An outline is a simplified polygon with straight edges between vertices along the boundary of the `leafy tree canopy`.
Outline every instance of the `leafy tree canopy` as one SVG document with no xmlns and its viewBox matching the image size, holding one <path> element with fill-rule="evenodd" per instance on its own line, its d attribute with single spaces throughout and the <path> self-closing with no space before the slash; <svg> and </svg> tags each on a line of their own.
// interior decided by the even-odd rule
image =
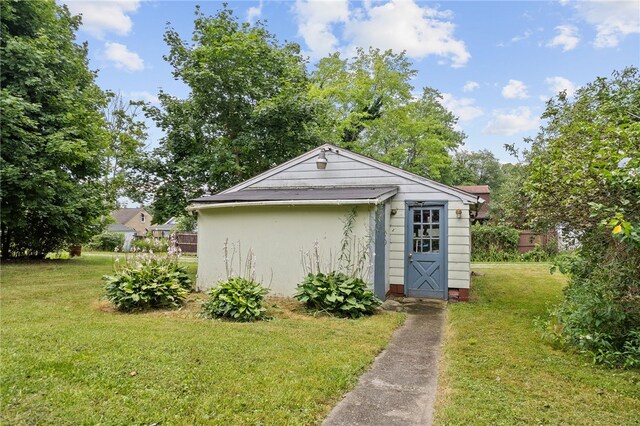
<svg viewBox="0 0 640 426">
<path fill-rule="evenodd" d="M 105 163 L 106 167 L 103 179 L 105 199 L 111 209 L 118 208 L 118 197 L 127 196 L 132 191 L 135 195 L 135 190 L 128 190 L 128 187 L 136 186 L 136 182 L 131 183 L 128 178 L 131 174 L 134 167 L 138 165 L 143 152 L 147 136 L 145 123 L 139 119 L 140 109 L 145 103 L 138 101 L 125 102 L 120 93 L 107 92 L 108 102 L 103 111 L 108 137 L 108 143 Z"/>
<path fill-rule="evenodd" d="M 457 118 L 442 106 L 440 93 L 434 89 L 425 87 L 420 96 L 414 96 L 410 81 L 416 74 L 404 53 L 396 54 L 391 51 L 370 50 L 358 49 L 354 58 L 343 59 L 337 53 L 321 60 L 312 75 L 313 83 L 311 95 L 323 99 L 328 109 L 325 119 L 332 131 L 330 140 L 336 144 L 420 175 L 449 183 L 451 161 L 450 152 L 462 144 L 465 137 L 464 133 L 455 129 Z"/>
<path fill-rule="evenodd" d="M 631 67 L 619 72 L 615 72 L 610 79 L 600 78 L 578 90 L 573 99 L 562 93 L 549 101 L 543 117 L 547 120 L 547 124 L 533 142 L 531 151 L 528 155 L 530 160 L 529 175 L 524 189 L 531 200 L 530 214 L 534 223 L 542 227 L 563 224 L 571 229 L 579 231 L 590 229 L 605 221 L 618 218 L 628 224 L 640 222 L 640 75 L 637 68 Z"/>
<path fill-rule="evenodd" d="M 454 185 L 489 185 L 492 191 L 498 191 L 500 187 L 505 179 L 505 174 L 502 166 L 498 160 L 492 152 L 488 150 L 482 150 L 475 152 L 461 150 L 455 153 L 451 170 L 451 178 Z"/>
<path fill-rule="evenodd" d="M 2 184 L 0 191 L 2 215 L 1 224 L 2 257 L 43 257 L 49 252 L 62 248 L 66 245 L 85 241 L 100 228 L 99 219 L 106 211 L 100 179 L 104 171 L 104 153 L 107 141 L 100 109 L 105 105 L 105 96 L 95 83 L 95 74 L 88 69 L 87 46 L 75 43 L 75 33 L 80 23 L 80 17 L 72 17 L 66 7 L 56 5 L 54 1 L 3 1 L 0 32 L 0 54 L 3 63 L 0 72 L 2 123 L 2 146 L 0 168 Z"/>
<path fill-rule="evenodd" d="M 191 89 L 187 99 L 179 99 L 166 93 L 160 93 L 161 108 L 148 108 L 148 113 L 166 134 L 159 147 L 142 167 L 153 174 L 147 183 L 156 188 L 153 205 L 154 217 L 159 220 L 182 215 L 189 199 L 206 192 L 218 192 L 304 152 L 320 143 L 318 118 L 321 104 L 308 96 L 308 78 L 305 61 L 297 44 L 289 43 L 282 44 L 259 22 L 253 25 L 246 23 L 241 24 L 226 7 L 213 16 L 205 16 L 197 7 L 193 34 L 190 42 L 183 40 L 174 29 L 168 28 L 164 38 L 171 52 L 164 58 L 172 65 L 174 77 L 184 82 Z"/>
</svg>

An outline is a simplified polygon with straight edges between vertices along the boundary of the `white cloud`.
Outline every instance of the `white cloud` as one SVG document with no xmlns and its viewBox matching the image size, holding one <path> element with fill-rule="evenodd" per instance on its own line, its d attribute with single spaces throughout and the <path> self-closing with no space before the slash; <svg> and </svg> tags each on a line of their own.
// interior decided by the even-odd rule
<svg viewBox="0 0 640 426">
<path fill-rule="evenodd" d="M 128 14 L 136 12 L 140 5 L 140 1 L 136 0 L 122 1 L 123 0 L 101 1 L 64 0 L 72 14 L 82 14 L 82 24 L 81 28 L 101 40 L 107 32 L 112 32 L 122 36 L 127 35 L 132 29 L 133 23 Z"/>
<path fill-rule="evenodd" d="M 323 2 L 305 1 L 297 0 L 293 9 L 298 25 L 298 34 L 303 38 L 311 56 L 317 58 L 323 57 L 336 51 L 339 43 L 338 39 L 332 32 L 332 28 L 333 24 L 346 22 L 349 18 L 348 0 L 342 0 L 331 2 Z"/>
<path fill-rule="evenodd" d="M 516 43 L 520 41 L 528 39 L 533 33 L 531 30 L 527 30 L 521 35 L 519 35 L 512 37 L 511 41 L 512 43 Z"/>
<path fill-rule="evenodd" d="M 463 91 L 466 92 L 470 92 L 480 87 L 480 84 L 474 81 L 467 81 L 463 87 Z"/>
<path fill-rule="evenodd" d="M 522 81 L 510 79 L 507 85 L 502 88 L 502 94 L 504 98 L 511 99 L 525 99 L 529 97 L 527 93 L 527 87 Z"/>
<path fill-rule="evenodd" d="M 503 114 L 494 110 L 493 117 L 485 127 L 482 132 L 483 134 L 496 135 L 505 135 L 510 136 L 532 130 L 536 129 L 540 123 L 540 118 L 533 116 L 529 107 L 521 107 Z"/>
<path fill-rule="evenodd" d="M 590 24 L 595 26 L 597 33 L 593 45 L 598 48 L 616 47 L 624 37 L 630 34 L 640 33 L 640 1 L 636 0 L 624 1 L 609 1 L 599 0 L 595 1 L 576 2 L 575 6 L 580 17 Z"/>
<path fill-rule="evenodd" d="M 470 121 L 483 115 L 484 115 L 484 111 L 480 108 L 474 105 L 475 100 L 471 98 L 457 98 L 451 94 L 447 93 L 443 93 L 441 103 L 445 108 L 455 114 L 463 122 Z"/>
<path fill-rule="evenodd" d="M 572 96 L 575 92 L 576 88 L 574 83 L 567 79 L 563 77 L 559 76 L 553 76 L 545 79 L 545 83 L 549 86 L 550 91 L 551 91 L 553 96 L 557 95 L 557 94 L 565 89 L 568 96 Z"/>
<path fill-rule="evenodd" d="M 124 69 L 130 71 L 140 71 L 144 69 L 144 61 L 138 54 L 129 50 L 126 45 L 113 42 L 107 42 L 105 45 L 105 58 L 113 62 L 114 66 L 119 69 Z"/>
<path fill-rule="evenodd" d="M 129 99 L 134 100 L 140 100 L 153 104 L 159 104 L 159 98 L 155 95 L 147 91 L 133 91 L 126 94 Z"/>
<path fill-rule="evenodd" d="M 412 0 L 391 0 L 384 3 L 365 1 L 363 7 L 350 10 L 346 1 L 332 2 L 317 2 L 309 0 L 298 0 L 294 8 L 298 24 L 298 32 L 304 39 L 312 57 L 321 57 L 339 49 L 349 52 L 356 47 L 366 48 L 370 46 L 383 49 L 392 49 L 397 52 L 406 51 L 408 56 L 418 59 L 433 55 L 447 58 L 453 67 L 465 66 L 470 57 L 464 42 L 455 38 L 451 12 L 440 10 L 426 6 L 422 7 Z M 336 35 L 338 28 L 335 24 L 341 24 L 342 33 Z"/>
<path fill-rule="evenodd" d="M 577 27 L 570 25 L 560 25 L 555 28 L 559 33 L 546 45 L 549 47 L 562 47 L 563 52 L 565 52 L 574 49 L 578 44 L 580 40 Z"/>
<path fill-rule="evenodd" d="M 254 6 L 250 7 L 247 12 L 247 22 L 252 22 L 259 18 L 262 14 L 262 10 L 264 1 L 260 0 L 258 7 Z"/>
</svg>

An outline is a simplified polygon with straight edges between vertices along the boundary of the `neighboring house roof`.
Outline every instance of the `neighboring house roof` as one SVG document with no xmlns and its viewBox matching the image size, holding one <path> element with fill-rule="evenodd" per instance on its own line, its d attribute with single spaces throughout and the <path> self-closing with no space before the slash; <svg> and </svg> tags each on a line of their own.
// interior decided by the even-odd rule
<svg viewBox="0 0 640 426">
<path fill-rule="evenodd" d="M 136 230 L 134 229 L 121 224 L 112 224 L 108 225 L 107 230 L 109 232 L 136 232 Z"/>
<path fill-rule="evenodd" d="M 477 214 L 476 219 L 489 219 L 490 197 L 490 189 L 489 185 L 473 185 L 471 186 L 455 186 L 457 188 L 480 197 L 484 201 L 481 206 L 479 206 Z"/>
<path fill-rule="evenodd" d="M 123 208 L 115 210 L 111 214 L 116 221 L 116 222 L 120 224 L 124 224 L 133 218 L 137 214 L 141 212 L 148 214 L 144 208 L 140 207 L 138 208 Z"/>
<path fill-rule="evenodd" d="M 295 204 L 324 204 L 328 201 L 335 201 L 341 204 L 357 204 L 368 203 L 372 204 L 381 202 L 396 194 L 398 190 L 396 186 L 342 187 L 316 187 L 294 188 L 254 189 L 244 189 L 233 192 L 201 197 L 190 201 L 195 203 L 210 204 L 217 204 L 251 202 L 262 202 L 272 204 L 290 203 Z"/>
<path fill-rule="evenodd" d="M 344 149 L 330 144 L 325 144 L 302 155 L 273 168 L 261 174 L 239 184 L 220 193 L 225 194 L 242 190 L 248 187 L 301 163 L 317 156 L 322 151 L 330 150 L 337 153 L 351 160 L 362 163 L 419 184 L 432 188 L 436 190 L 453 196 L 468 204 L 472 204 L 477 202 L 477 198 L 468 193 L 447 185 L 423 177 L 396 167 Z"/>
<path fill-rule="evenodd" d="M 464 185 L 457 185 L 455 187 L 469 193 L 476 194 L 486 194 L 490 193 L 490 189 L 489 185 L 472 185 L 468 186 Z"/>
</svg>

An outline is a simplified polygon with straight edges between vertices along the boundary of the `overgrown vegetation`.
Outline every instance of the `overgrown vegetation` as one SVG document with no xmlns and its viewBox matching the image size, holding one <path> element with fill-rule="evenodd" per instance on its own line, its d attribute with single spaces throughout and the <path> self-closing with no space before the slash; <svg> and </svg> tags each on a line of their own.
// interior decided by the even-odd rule
<svg viewBox="0 0 640 426">
<path fill-rule="evenodd" d="M 117 257 L 114 268 L 114 274 L 103 276 L 106 298 L 119 310 L 127 312 L 163 308 L 175 308 L 181 306 L 192 288 L 192 283 L 184 266 L 180 265 L 176 256 L 161 256 L 148 253 L 126 255 L 123 262 Z"/>
<path fill-rule="evenodd" d="M 310 318 L 296 301 L 270 300 L 267 307 L 274 320 L 243 324 L 221 321 L 213 325 L 199 316 L 201 294 L 192 293 L 180 310 L 148 311 L 132 315 L 115 314 L 110 304 L 99 299 L 102 292 L 98 277 L 111 272 L 112 260 L 106 256 L 87 256 L 64 261 L 26 262 L 2 262 L 0 278 L 0 341 L 0 423 L 9 425 L 34 424 L 76 425 L 81 424 L 194 425 L 198 424 L 251 425 L 264 424 L 289 425 L 320 424 L 329 411 L 356 382 L 358 377 L 386 345 L 392 333 L 403 321 L 403 314 L 385 313 L 348 322 L 328 316 Z M 196 263 L 184 263 L 192 280 L 196 271 Z"/>
<path fill-rule="evenodd" d="M 109 232 L 105 232 L 93 236 L 88 244 L 88 247 L 93 250 L 102 251 L 108 251 L 112 252 L 117 249 L 121 250 L 124 244 L 124 235 L 120 233 Z"/>
<path fill-rule="evenodd" d="M 640 367 L 640 277 L 640 259 L 633 251 L 621 244 L 610 242 L 614 247 L 607 247 L 601 242 L 607 240 L 606 231 L 600 229 L 581 237 L 583 246 L 574 257 L 565 257 L 555 267 L 572 278 L 564 291 L 565 300 L 551 311 L 550 319 L 541 322 L 546 335 L 551 341 L 565 348 L 575 348 L 580 352 L 586 354 L 595 362 L 614 367 L 635 368 Z"/>
<path fill-rule="evenodd" d="M 471 267 L 485 275 L 473 277 L 470 303 L 449 305 L 442 356 L 434 425 L 636 425 L 640 416 L 640 401 L 639 397 L 640 371 L 612 370 L 592 363 L 587 359 L 572 352 L 558 350 L 543 340 L 535 323 L 536 318 L 545 316 L 549 305 L 557 303 L 563 299 L 562 289 L 568 279 L 560 274 L 550 275 L 548 265 L 520 264 L 516 265 L 497 265 L 481 269 Z"/>
<path fill-rule="evenodd" d="M 570 98 L 564 93 L 549 101 L 543 117 L 547 123 L 535 140 L 528 156 L 529 172 L 524 188 L 529 200 L 531 222 L 541 228 L 562 224 L 566 230 L 579 235 L 580 247 L 577 259 L 564 265 L 563 269 L 571 278 L 564 300 L 552 313 L 549 331 L 558 340 L 589 354 L 594 361 L 609 365 L 636 366 L 640 364 L 637 347 L 640 324 L 640 143 L 640 71 L 634 66 L 614 73 L 610 79 L 600 78 L 580 89 Z"/>
</svg>

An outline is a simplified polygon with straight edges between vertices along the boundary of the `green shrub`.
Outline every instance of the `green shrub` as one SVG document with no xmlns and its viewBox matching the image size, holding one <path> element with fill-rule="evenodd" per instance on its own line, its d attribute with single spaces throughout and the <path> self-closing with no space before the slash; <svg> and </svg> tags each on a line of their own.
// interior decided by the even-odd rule
<svg viewBox="0 0 640 426">
<path fill-rule="evenodd" d="M 472 243 L 473 250 L 480 252 L 488 252 L 492 249 L 496 251 L 508 253 L 517 253 L 520 235 L 518 230 L 500 225 L 484 225 L 474 224 L 471 229 Z"/>
<path fill-rule="evenodd" d="M 472 240 L 472 246 L 471 261 L 476 262 L 537 262 L 550 261 L 554 259 L 558 252 L 557 242 L 554 240 L 544 247 L 537 245 L 531 250 L 525 253 L 519 253 L 518 249 L 520 234 L 518 230 L 504 226 L 498 225 L 481 225 L 477 224 L 472 226 L 471 230 Z"/>
<path fill-rule="evenodd" d="M 250 279 L 238 277 L 234 277 L 220 283 L 208 292 L 209 298 L 203 305 L 202 309 L 204 317 L 217 318 L 223 318 L 243 322 L 247 322 L 266 319 L 266 310 L 262 305 L 264 297 L 269 291 L 258 283 Z"/>
<path fill-rule="evenodd" d="M 491 247 L 487 250 L 473 250 L 471 254 L 471 262 L 517 262 L 522 260 L 521 255 L 517 251 L 513 252 L 506 252 L 497 250 L 495 247 Z"/>
<path fill-rule="evenodd" d="M 305 304 L 311 310 L 327 312 L 337 316 L 355 318 L 374 313 L 376 307 L 382 303 L 371 291 L 367 290 L 367 284 L 360 278 L 352 277 L 340 272 L 333 271 L 327 274 L 320 273 L 310 274 L 299 285 L 294 297 Z"/>
<path fill-rule="evenodd" d="M 581 238 L 583 246 L 574 256 L 563 256 L 555 267 L 570 275 L 570 281 L 564 291 L 565 297 L 564 301 L 552 310 L 550 318 L 545 324 L 547 336 L 551 336 L 554 341 L 564 346 L 572 347 L 591 357 L 594 362 L 611 366 L 640 367 L 640 250 L 614 241 L 601 230 L 587 233 Z"/>
<path fill-rule="evenodd" d="M 104 251 L 114 251 L 116 248 L 121 249 L 124 244 L 124 235 L 120 233 L 109 232 L 105 232 L 100 234 L 93 236 L 88 244 L 88 247 L 93 250 Z"/>
<path fill-rule="evenodd" d="M 133 251 L 149 252 L 158 253 L 163 252 L 167 252 L 170 245 L 169 239 L 165 238 L 161 238 L 145 237 L 147 238 L 137 239 L 132 242 L 132 246 L 135 250 Z"/>
<path fill-rule="evenodd" d="M 161 308 L 171 308 L 180 306 L 192 288 L 192 282 L 183 266 L 178 264 L 177 258 L 171 257 L 160 257 L 146 254 L 126 258 L 123 267 L 116 268 L 115 275 L 104 275 L 106 297 L 117 309 L 125 312 Z"/>
</svg>

